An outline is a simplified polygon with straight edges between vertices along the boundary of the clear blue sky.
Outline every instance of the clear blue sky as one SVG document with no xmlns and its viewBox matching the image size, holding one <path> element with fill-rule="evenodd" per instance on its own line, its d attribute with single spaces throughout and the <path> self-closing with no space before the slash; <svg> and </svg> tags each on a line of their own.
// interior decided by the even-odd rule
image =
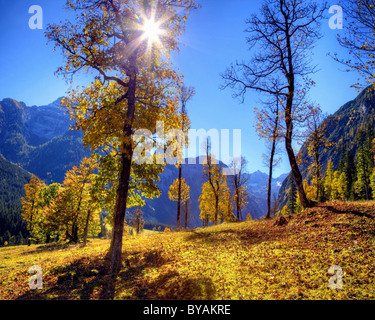
<svg viewBox="0 0 375 320">
<path fill-rule="evenodd" d="M 190 16 L 185 34 L 181 40 L 183 44 L 180 55 L 174 57 L 175 65 L 184 73 L 186 85 L 195 86 L 197 94 L 188 106 L 193 129 L 242 129 L 242 153 L 248 160 L 248 170 L 252 172 L 258 170 L 268 172 L 262 161 L 262 153 L 265 152 L 264 142 L 258 139 L 254 126 L 253 110 L 259 99 L 259 95 L 254 92 L 247 94 L 244 105 L 233 99 L 231 90 L 219 91 L 221 80 L 220 75 L 235 60 L 249 59 L 251 54 L 248 50 L 245 39 L 245 20 L 252 13 L 256 13 L 262 1 L 254 0 L 201 0 L 202 8 Z M 24 102 L 28 105 L 45 105 L 64 95 L 68 87 L 62 78 L 57 78 L 53 73 L 63 62 L 59 52 L 52 53 L 52 44 L 48 45 L 44 33 L 47 23 L 58 22 L 68 17 L 63 8 L 65 0 L 0 0 L 0 100 L 8 97 Z M 328 18 L 322 25 L 323 38 L 319 41 L 312 61 L 319 66 L 320 70 L 313 78 L 317 85 L 311 92 L 311 99 L 320 104 L 324 112 L 333 113 L 346 102 L 356 97 L 356 91 L 349 86 L 356 81 L 357 74 L 342 72 L 343 68 L 326 55 L 330 52 L 346 53 L 338 46 L 335 35 L 342 31 L 328 29 Z M 28 12 L 30 5 L 40 5 L 43 9 L 43 30 L 31 30 L 27 24 L 31 16 Z M 275 172 L 276 176 L 291 170 L 287 160 L 284 156 L 283 161 Z M 329 1 L 329 5 L 336 5 L 338 1 Z"/>
</svg>

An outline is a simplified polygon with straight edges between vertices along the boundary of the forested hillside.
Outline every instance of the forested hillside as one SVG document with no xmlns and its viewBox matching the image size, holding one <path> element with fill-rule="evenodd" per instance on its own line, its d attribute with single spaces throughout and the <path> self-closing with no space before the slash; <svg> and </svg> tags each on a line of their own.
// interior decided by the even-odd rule
<svg viewBox="0 0 375 320">
<path fill-rule="evenodd" d="M 24 185 L 30 181 L 31 174 L 20 167 L 8 161 L 0 154 L 0 245 L 2 245 L 5 241 L 10 244 L 20 244 L 24 243 L 23 238 L 27 239 L 28 233 L 26 227 L 26 223 L 21 216 L 21 203 L 20 198 L 25 195 L 24 189 Z"/>
<path fill-rule="evenodd" d="M 322 197 L 324 194 L 324 181 L 329 161 L 332 163 L 332 174 L 336 171 L 340 173 L 345 172 L 345 193 L 344 198 L 349 200 L 372 199 L 371 178 L 374 166 L 375 144 L 375 91 L 370 87 L 365 89 L 353 100 L 348 102 L 333 114 L 328 116 L 320 125 L 320 130 L 324 136 L 325 144 L 319 148 L 320 162 L 320 174 L 322 181 Z M 309 154 L 308 148 L 312 141 L 307 139 L 302 146 L 298 154 L 300 168 L 303 176 L 310 185 L 314 183 L 312 166 L 314 162 L 313 154 Z M 289 186 L 288 177 L 283 182 L 279 195 L 279 205 L 281 209 L 287 203 Z"/>
</svg>

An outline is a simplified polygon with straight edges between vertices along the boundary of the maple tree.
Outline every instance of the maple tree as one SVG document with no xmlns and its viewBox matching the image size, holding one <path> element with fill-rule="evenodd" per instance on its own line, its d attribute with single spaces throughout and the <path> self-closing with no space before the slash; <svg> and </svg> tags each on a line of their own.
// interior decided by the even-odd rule
<svg viewBox="0 0 375 320">
<path fill-rule="evenodd" d="M 253 14 L 246 22 L 248 26 L 246 30 L 248 34 L 247 41 L 250 49 L 258 49 L 249 63 L 239 62 L 232 66 L 222 75 L 224 82 L 223 88 L 229 87 L 235 91 L 234 95 L 243 99 L 248 90 L 254 90 L 267 96 L 282 97 L 286 100 L 283 109 L 283 116 L 285 124 L 285 146 L 294 178 L 296 183 L 302 206 L 306 208 L 313 205 L 307 198 L 303 188 L 303 181 L 292 145 L 294 129 L 297 122 L 302 122 L 301 114 L 295 110 L 301 107 L 309 87 L 313 82 L 309 79 L 309 75 L 315 72 L 315 67 L 311 66 L 308 56 L 311 52 L 315 42 L 320 36 L 319 30 L 320 22 L 327 7 L 326 3 L 319 5 L 312 1 L 278 0 L 265 0 L 260 10 L 260 14 Z"/>
<path fill-rule="evenodd" d="M 90 229 L 94 235 L 98 232 L 100 206 L 94 197 L 91 196 L 92 184 L 97 166 L 96 159 L 92 158 L 84 158 L 79 166 L 75 166 L 66 173 L 64 181 L 62 185 L 58 190 L 56 197 L 45 210 L 46 214 L 44 223 L 47 230 L 62 233 L 64 233 L 64 237 L 70 241 L 76 243 L 82 238 L 84 246 Z"/>
<path fill-rule="evenodd" d="M 206 141 L 203 145 L 205 152 L 205 158 L 203 166 L 204 168 L 204 175 L 207 180 L 202 186 L 202 192 L 199 198 L 200 217 L 203 222 L 203 226 L 208 226 L 208 222 L 211 221 L 215 225 L 219 222 L 219 218 L 222 221 L 231 221 L 235 220 L 232 210 L 233 210 L 230 192 L 227 183 L 226 177 L 223 173 L 222 168 L 218 165 L 214 155 L 211 152 L 211 145 L 207 137 Z"/>
<path fill-rule="evenodd" d="M 64 102 L 76 124 L 76 128 L 84 132 L 84 144 L 90 146 L 92 151 L 110 154 L 116 158 L 118 173 L 118 181 L 114 199 L 113 230 L 109 255 L 111 259 L 111 274 L 117 274 L 121 265 L 122 239 L 126 209 L 128 204 L 129 182 L 131 178 L 134 147 L 132 139 L 135 129 L 150 129 L 154 134 L 156 121 L 164 121 L 165 128 L 179 127 L 177 108 L 179 76 L 172 68 L 169 55 L 174 51 L 178 51 L 178 39 L 184 30 L 189 11 L 199 6 L 192 0 L 157 0 L 153 1 L 127 0 L 67 0 L 67 8 L 76 12 L 76 25 L 66 22 L 59 25 L 48 25 L 47 35 L 64 54 L 66 65 L 58 70 L 67 76 L 72 75 L 81 70 L 93 72 L 95 79 L 91 85 L 81 91 L 72 89 Z"/>
<path fill-rule="evenodd" d="M 288 201 L 287 206 L 290 214 L 295 214 L 297 211 L 297 202 L 298 198 L 296 185 L 295 182 L 294 177 L 291 173 L 288 178 L 289 189 L 288 190 Z"/>
<path fill-rule="evenodd" d="M 32 244 L 31 243 L 31 239 L 38 240 L 42 237 L 44 233 L 42 228 L 43 216 L 43 199 L 41 195 L 42 190 L 47 186 L 46 184 L 33 174 L 30 180 L 24 187 L 25 191 L 25 196 L 21 198 L 22 212 L 22 216 L 27 223 L 27 228 L 30 234 L 31 238 L 28 239 L 28 245 Z"/>
<path fill-rule="evenodd" d="M 174 180 L 168 191 L 168 195 L 170 200 L 172 201 L 176 201 L 179 207 L 179 205 L 187 203 L 190 198 L 190 186 L 186 184 L 185 179 L 183 178 L 179 178 Z M 180 212 L 178 209 L 177 222 L 177 230 L 179 230 L 180 226 Z"/>
</svg>

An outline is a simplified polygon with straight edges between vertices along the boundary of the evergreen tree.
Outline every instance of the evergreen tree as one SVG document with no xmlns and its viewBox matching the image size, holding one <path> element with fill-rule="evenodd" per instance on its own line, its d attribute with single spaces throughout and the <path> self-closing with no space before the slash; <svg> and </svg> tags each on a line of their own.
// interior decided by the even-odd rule
<svg viewBox="0 0 375 320">
<path fill-rule="evenodd" d="M 373 199 L 375 199 L 375 169 L 374 167 L 373 172 L 371 177 L 371 181 L 372 195 Z"/>
<path fill-rule="evenodd" d="M 332 184 L 334 179 L 333 164 L 330 158 L 327 165 L 326 173 L 324 181 L 324 187 L 325 197 L 327 200 L 331 200 L 332 198 Z"/>
<path fill-rule="evenodd" d="M 369 200 L 371 195 L 371 191 L 370 180 L 373 168 L 371 165 L 372 164 L 371 159 L 371 153 L 368 148 L 362 145 L 359 149 L 357 155 L 357 161 L 356 165 L 357 171 L 357 179 L 354 185 L 355 192 L 358 199 L 364 199 Z"/>
<path fill-rule="evenodd" d="M 341 155 L 339 166 L 339 171 L 340 171 L 345 174 L 346 180 L 346 198 L 349 199 L 354 200 L 354 194 L 353 185 L 356 178 L 356 170 L 354 158 L 349 150 L 344 147 L 344 149 Z"/>
<path fill-rule="evenodd" d="M 340 173 L 339 171 L 335 171 L 333 174 L 333 178 L 331 186 L 331 196 L 333 200 L 337 200 L 341 199 L 341 195 L 339 189 L 340 188 L 339 186 L 340 180 L 339 182 L 340 177 Z"/>
</svg>

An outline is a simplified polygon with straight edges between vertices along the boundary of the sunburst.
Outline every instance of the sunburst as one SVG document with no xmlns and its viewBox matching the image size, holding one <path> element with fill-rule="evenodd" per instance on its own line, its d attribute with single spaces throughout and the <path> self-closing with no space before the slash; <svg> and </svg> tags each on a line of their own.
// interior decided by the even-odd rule
<svg viewBox="0 0 375 320">
<path fill-rule="evenodd" d="M 155 21 L 153 17 L 149 19 L 145 19 L 143 23 L 141 28 L 143 32 L 143 37 L 148 40 L 149 45 L 160 42 L 160 36 L 162 36 L 164 32 L 161 28 L 161 22 L 159 21 Z"/>
</svg>

